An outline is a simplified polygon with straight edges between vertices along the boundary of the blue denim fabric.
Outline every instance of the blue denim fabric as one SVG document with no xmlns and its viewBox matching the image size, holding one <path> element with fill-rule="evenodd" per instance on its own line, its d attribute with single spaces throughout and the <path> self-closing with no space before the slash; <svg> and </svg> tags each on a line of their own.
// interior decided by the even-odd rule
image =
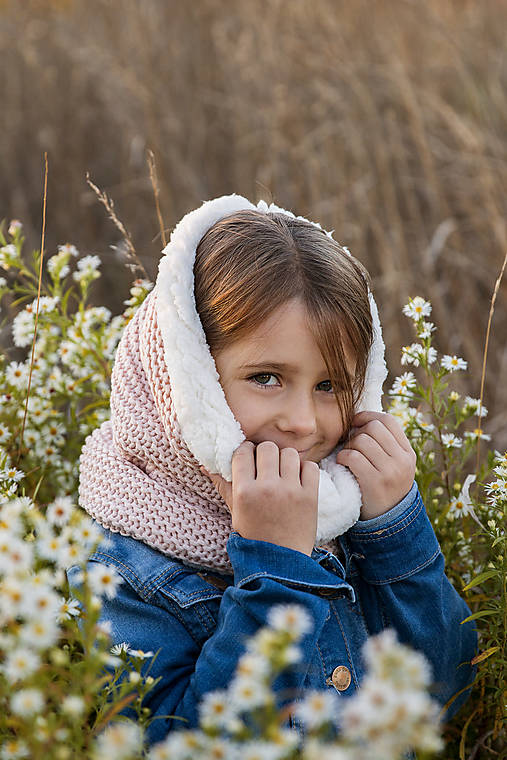
<svg viewBox="0 0 507 760">
<path fill-rule="evenodd" d="M 358 690 L 365 671 L 360 650 L 368 636 L 389 626 L 395 629 L 401 641 L 424 653 L 432 665 L 434 681 L 433 696 L 443 705 L 456 692 L 472 682 L 475 670 L 468 664 L 476 652 L 477 638 L 474 623 L 459 624 L 471 612 L 445 576 L 443 557 L 416 484 L 402 501 L 379 518 L 358 522 L 340 538 L 341 558 L 321 548 L 314 549 L 311 556 L 268 542 L 246 539 L 232 530 L 227 545 L 234 576 L 195 570 L 135 539 L 102 529 L 107 541 L 90 557 L 90 561 L 114 566 L 124 579 L 115 598 L 103 600 L 102 619 L 111 621 L 113 643 L 128 642 L 132 648 L 160 652 L 149 674 L 163 677 L 144 702 L 154 715 L 184 718 L 155 720 L 147 730 L 150 743 L 163 739 L 171 730 L 198 726 L 198 703 L 207 692 L 228 686 L 247 639 L 266 623 L 267 610 L 276 603 L 300 604 L 306 609 L 315 626 L 302 640 L 303 660 L 276 679 L 274 687 L 280 706 L 301 697 L 305 689 L 334 689 L 331 677 L 336 666 L 345 665 L 352 674 L 347 690 L 336 692 L 340 699 L 347 699 Z M 451 705 L 444 718 L 448 720 L 468 697 L 468 690 Z M 67 571 L 70 587 L 77 587 L 77 566 Z M 298 721 L 291 718 L 288 725 L 304 731 Z"/>
</svg>

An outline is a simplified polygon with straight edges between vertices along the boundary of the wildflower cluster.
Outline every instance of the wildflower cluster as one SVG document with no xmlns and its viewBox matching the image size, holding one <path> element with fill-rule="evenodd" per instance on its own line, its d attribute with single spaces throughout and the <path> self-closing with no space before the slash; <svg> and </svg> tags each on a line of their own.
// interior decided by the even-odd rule
<svg viewBox="0 0 507 760">
<path fill-rule="evenodd" d="M 368 671 L 358 696 L 346 704 L 342 711 L 343 733 L 345 738 L 358 744 L 361 749 L 349 757 L 359 760 L 382 760 L 400 756 L 411 748 L 417 747 L 421 752 L 430 753 L 438 752 L 443 746 L 438 727 L 438 704 L 431 700 L 426 690 L 431 685 L 431 675 L 428 663 L 420 653 L 411 650 L 397 641 L 394 631 L 388 629 L 368 640 L 364 648 L 363 654 Z M 364 742 L 369 743 L 369 747 L 360 747 Z"/>
<path fill-rule="evenodd" d="M 505 617 L 507 613 L 507 572 L 505 526 L 507 522 L 507 455 L 490 451 L 475 473 L 477 448 L 482 441 L 491 441 L 491 436 L 482 429 L 482 421 L 489 412 L 480 399 L 450 390 L 448 382 L 453 373 L 467 370 L 467 360 L 455 355 L 439 355 L 432 342 L 436 326 L 427 320 L 431 313 L 431 304 L 417 295 L 403 307 L 403 313 L 412 320 L 418 340 L 402 349 L 401 365 L 414 365 L 422 375 L 421 380 L 410 370 L 395 378 L 389 393 L 391 400 L 387 411 L 398 417 L 417 455 L 416 479 L 445 556 L 447 574 L 458 590 L 466 594 L 466 599 L 473 612 L 467 620 L 477 620 L 481 652 L 474 661 L 479 667 L 472 695 L 457 721 L 464 723 L 461 746 L 466 744 L 466 731 L 485 736 L 494 754 L 501 745 L 505 713 L 504 694 L 498 684 L 505 683 Z M 462 748 L 454 754 L 464 753 Z M 466 713 L 473 710 L 473 716 Z"/>
<path fill-rule="evenodd" d="M 41 757 L 58 747 L 61 758 L 75 756 L 66 753 L 69 742 L 77 749 L 87 746 L 108 706 L 108 694 L 125 671 L 133 670 L 108 651 L 109 637 L 104 626 L 99 623 L 102 595 L 110 595 L 118 580 L 111 568 L 103 568 L 101 572 L 87 574 L 84 569 L 88 555 L 96 545 L 101 535 L 96 525 L 65 496 L 57 497 L 43 513 L 28 496 L 10 497 L 3 495 L 0 500 L 0 704 L 1 758 Z M 70 565 L 81 565 L 85 579 L 82 600 L 69 597 L 65 569 Z M 150 686 L 129 681 L 121 694 L 133 693 L 133 699 L 144 694 Z M 96 685 L 103 676 L 105 667 L 112 668 L 111 684 L 98 695 Z"/>
<path fill-rule="evenodd" d="M 154 746 L 149 753 L 150 760 L 196 760 L 220 757 L 238 760 L 282 760 L 292 758 L 311 760 L 326 758 L 341 760 L 395 760 L 411 747 L 433 753 L 441 748 L 437 705 L 428 697 L 427 690 L 430 680 L 429 666 L 423 656 L 400 644 L 392 629 L 368 640 L 363 651 L 367 669 L 364 686 L 357 694 L 341 702 L 334 690 L 309 690 L 298 700 L 277 709 L 271 685 L 281 670 L 301 661 L 301 651 L 297 644 L 312 627 L 311 620 L 302 605 L 285 605 L 273 606 L 268 615 L 268 624 L 249 640 L 228 688 L 207 693 L 199 707 L 199 728 L 171 733 L 166 740 Z"/>
<path fill-rule="evenodd" d="M 71 493 L 76 491 L 77 461 L 83 441 L 89 433 L 109 417 L 110 376 L 116 349 L 124 327 L 153 285 L 144 279 L 135 281 L 125 302 L 127 308 L 122 315 L 113 317 L 109 308 L 86 306 L 90 286 L 99 276 L 100 258 L 94 254 L 81 257 L 76 247 L 70 244 L 60 245 L 57 253 L 47 259 L 39 300 L 37 296 L 39 273 L 39 254 L 35 251 L 31 264 L 26 264 L 22 257 L 23 237 L 21 224 L 15 219 L 9 226 L 7 238 L 0 224 L 0 269 L 4 269 L 10 281 L 0 277 L 0 299 L 5 295 L 20 295 L 14 305 L 25 304 L 12 321 L 12 338 L 15 349 L 26 349 L 26 360 L 9 360 L 0 355 L 0 469 L 0 480 L 9 478 L 10 465 L 2 464 L 2 451 L 17 457 L 23 471 L 27 473 L 27 487 L 34 488 L 43 475 L 52 474 L 40 484 L 40 499 L 49 501 L 61 492 Z M 30 357 L 37 316 L 37 333 L 33 362 Z M 25 402 L 30 379 L 30 394 L 25 421 Z M 69 307 L 73 300 L 74 306 L 72 314 Z M 21 446 L 21 457 L 16 456 Z M 20 434 L 24 422 L 22 441 Z M 77 266 L 71 271 L 73 261 Z"/>
</svg>

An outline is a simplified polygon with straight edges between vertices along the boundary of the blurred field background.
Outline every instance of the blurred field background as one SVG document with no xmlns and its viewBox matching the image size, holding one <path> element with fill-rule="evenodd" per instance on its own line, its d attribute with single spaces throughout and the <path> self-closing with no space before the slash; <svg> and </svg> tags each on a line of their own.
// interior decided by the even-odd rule
<svg viewBox="0 0 507 760">
<path fill-rule="evenodd" d="M 0 144 L 0 218 L 22 220 L 30 248 L 40 248 L 44 150 L 48 152 L 49 168 L 46 251 L 51 255 L 60 243 L 73 242 L 81 252 L 101 255 L 104 274 L 91 300 L 119 312 L 131 278 L 119 249 L 122 239 L 86 181 L 86 174 L 111 196 L 150 277 L 154 280 L 162 244 L 146 157 L 147 148 L 154 152 L 160 186 L 160 205 L 168 233 L 185 212 L 220 194 L 238 192 L 256 201 L 262 197 L 322 223 L 370 269 L 384 329 L 388 363 L 393 374 L 401 373 L 400 347 L 413 341 L 412 325 L 399 311 L 409 296 L 420 295 L 432 301 L 438 350 L 467 358 L 469 371 L 452 379 L 461 392 L 478 398 L 490 298 L 507 248 L 506 207 L 507 163 L 507 0 L 440 0 L 144 0 L 3 0 L 0 4 L 0 85 L 2 94 Z M 498 294 L 489 349 L 484 401 L 490 412 L 483 425 L 498 449 L 507 446 L 507 276 Z"/>
</svg>

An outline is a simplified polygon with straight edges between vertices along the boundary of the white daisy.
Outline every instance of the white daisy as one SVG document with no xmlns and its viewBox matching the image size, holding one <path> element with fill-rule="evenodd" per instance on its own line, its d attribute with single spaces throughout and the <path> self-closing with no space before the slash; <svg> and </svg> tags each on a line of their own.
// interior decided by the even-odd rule
<svg viewBox="0 0 507 760">
<path fill-rule="evenodd" d="M 240 677 L 234 677 L 229 688 L 229 698 L 238 710 L 244 711 L 245 710 L 249 711 L 257 707 L 265 705 L 272 700 L 272 694 L 269 688 L 265 684 L 254 678 Z"/>
<path fill-rule="evenodd" d="M 461 438 L 457 436 L 453 433 L 442 433 L 442 442 L 446 448 L 461 448 L 463 442 Z"/>
<path fill-rule="evenodd" d="M 78 600 L 73 598 L 64 599 L 63 596 L 60 600 L 60 608 L 58 614 L 58 621 L 61 622 L 71 619 L 72 617 L 76 617 L 80 615 L 80 604 Z"/>
<path fill-rule="evenodd" d="M 37 541 L 37 551 L 39 556 L 54 562 L 60 563 L 60 557 L 66 546 L 65 536 L 57 536 L 50 533 L 44 533 L 40 532 L 38 536 Z"/>
<path fill-rule="evenodd" d="M 154 651 L 144 651 L 140 649 L 132 649 L 130 648 L 126 651 L 129 655 L 137 659 L 148 659 L 154 656 Z"/>
<path fill-rule="evenodd" d="M 72 255 L 72 256 L 76 257 L 80 254 L 79 253 L 78 249 L 73 245 L 69 243 L 66 243 L 66 244 L 58 246 L 58 251 L 61 252 Z"/>
<path fill-rule="evenodd" d="M 0 593 L 2 601 L 2 605 L 1 609 L 2 617 L 6 620 L 15 618 L 22 614 L 24 604 L 27 593 L 27 585 L 25 581 L 13 576 L 7 576 L 0 585 Z"/>
<path fill-rule="evenodd" d="M 61 526 L 67 523 L 74 509 L 73 499 L 69 496 L 58 496 L 47 509 L 46 516 L 50 523 L 57 526 Z"/>
<path fill-rule="evenodd" d="M 29 369 L 25 364 L 13 361 L 7 366 L 5 373 L 6 379 L 8 383 L 16 388 L 21 389 L 26 388 L 29 374 Z"/>
<path fill-rule="evenodd" d="M 469 438 L 474 441 L 479 439 L 487 440 L 487 441 L 491 440 L 491 436 L 483 432 L 481 428 L 477 428 L 472 431 L 467 431 L 464 433 L 465 437 Z"/>
<path fill-rule="evenodd" d="M 101 260 L 99 256 L 95 255 L 86 255 L 77 262 L 77 269 L 82 271 L 87 270 L 96 270 L 101 264 Z"/>
<path fill-rule="evenodd" d="M 246 644 L 247 651 L 268 658 L 273 655 L 274 651 L 278 651 L 279 645 L 279 634 L 275 630 L 265 627 L 258 631 L 257 634 L 249 639 Z"/>
<path fill-rule="evenodd" d="M 236 712 L 234 709 L 233 704 L 226 690 L 216 690 L 211 692 L 206 693 L 199 703 L 199 724 L 204 727 L 223 728 L 227 728 L 231 720 L 236 717 Z"/>
<path fill-rule="evenodd" d="M 488 412 L 487 408 L 481 404 L 481 400 L 479 399 L 468 396 L 465 396 L 464 407 L 473 410 L 476 415 L 483 417 L 487 416 Z M 479 412 L 479 407 L 480 409 L 480 415 Z"/>
<path fill-rule="evenodd" d="M 423 356 L 425 356 L 427 364 L 429 365 L 435 362 L 435 361 L 437 357 L 437 352 L 435 348 L 431 346 L 429 348 L 425 349 Z"/>
<path fill-rule="evenodd" d="M 337 695 L 333 692 L 327 691 L 308 690 L 303 701 L 297 704 L 295 712 L 296 716 L 303 722 L 308 729 L 315 729 L 328 722 L 336 721 L 339 707 Z"/>
<path fill-rule="evenodd" d="M 421 296 L 416 296 L 403 306 L 402 311 L 404 314 L 415 321 L 417 321 L 423 317 L 430 316 L 432 308 L 430 302 L 426 301 Z"/>
<path fill-rule="evenodd" d="M 394 395 L 400 395 L 409 398 L 413 396 L 412 388 L 416 387 L 417 382 L 413 372 L 406 372 L 396 378 L 391 389 L 390 388 L 389 394 Z"/>
<path fill-rule="evenodd" d="M 68 695 L 62 700 L 61 707 L 62 711 L 69 715 L 73 717 L 81 716 L 85 709 L 86 705 L 84 700 L 82 697 L 75 695 Z"/>
<path fill-rule="evenodd" d="M 7 466 L 0 470 L 0 481 L 8 481 L 10 480 L 18 483 L 25 477 L 25 473 L 15 467 L 11 466 Z"/>
<path fill-rule="evenodd" d="M 34 332 L 34 315 L 24 310 L 23 310 L 17 314 L 12 323 L 12 332 L 14 345 L 23 348 L 32 344 Z"/>
<path fill-rule="evenodd" d="M 89 551 L 85 546 L 74 543 L 70 543 L 62 545 L 58 560 L 61 567 L 67 568 L 74 565 L 82 565 L 89 555 Z"/>
<path fill-rule="evenodd" d="M 123 653 L 128 653 L 129 647 L 130 649 L 130 644 L 126 642 L 122 642 L 112 646 L 110 649 L 111 654 L 118 656 L 122 654 Z"/>
<path fill-rule="evenodd" d="M 463 370 L 467 369 L 467 363 L 464 359 L 460 358 L 455 355 L 444 355 L 441 360 L 441 366 L 449 371 Z"/>
<path fill-rule="evenodd" d="M 99 595 L 105 594 L 109 599 L 116 597 L 118 585 L 124 581 L 115 568 L 111 565 L 107 566 L 100 563 L 95 563 L 93 567 L 88 570 L 88 581 L 93 592 Z"/>
<path fill-rule="evenodd" d="M 114 758 L 114 760 L 127 760 L 141 755 L 143 747 L 143 736 L 141 728 L 138 724 L 131 722 L 111 723 L 105 730 L 96 740 L 93 755 L 94 760 L 102 760 L 106 757 Z"/>
<path fill-rule="evenodd" d="M 415 342 L 411 344 L 402 348 L 401 364 L 403 365 L 412 363 L 416 366 L 419 366 L 420 362 L 420 358 L 424 351 L 424 347 L 420 344 Z"/>
<path fill-rule="evenodd" d="M 5 662 L 1 668 L 8 681 L 13 682 L 23 679 L 32 674 L 39 667 L 40 661 L 40 657 L 30 649 L 23 647 L 19 647 L 8 654 Z"/>
<path fill-rule="evenodd" d="M 29 751 L 26 743 L 21 740 L 15 739 L 7 739 L 3 744 L 0 750 L 0 758 L 3 760 L 19 760 L 29 757 Z"/>
<path fill-rule="evenodd" d="M 430 337 L 432 332 L 436 329 L 434 323 L 430 322 L 423 322 L 417 329 L 417 333 L 419 338 L 426 339 Z"/>
<path fill-rule="evenodd" d="M 273 629 L 290 633 L 294 640 L 298 640 L 305 634 L 313 630 L 313 623 L 310 617 L 306 611 L 301 605 L 293 604 L 279 604 L 274 606 L 268 611 L 267 618 L 267 622 Z"/>
<path fill-rule="evenodd" d="M 447 515 L 451 519 L 456 519 L 454 518 L 465 516 L 473 512 L 473 507 L 469 492 L 470 485 L 475 481 L 476 475 L 468 475 L 466 478 L 458 498 L 452 501 Z"/>
<path fill-rule="evenodd" d="M 494 494 L 500 497 L 505 497 L 507 494 L 507 484 L 505 481 L 497 479 L 497 480 L 491 482 L 486 485 L 485 489 L 488 494 Z"/>
<path fill-rule="evenodd" d="M 85 515 L 82 515 L 79 523 L 72 528 L 72 537 L 75 542 L 83 544 L 87 548 L 93 547 L 103 539 L 104 535 L 96 523 L 93 522 L 90 518 Z"/>
<path fill-rule="evenodd" d="M 53 620 L 46 617 L 41 617 L 37 619 L 33 619 L 25 623 L 21 628 L 19 634 L 20 641 L 38 650 L 46 649 L 56 643 L 59 637 L 59 628 L 56 620 Z"/>
<path fill-rule="evenodd" d="M 189 760 L 193 757 L 199 757 L 199 752 L 205 743 L 206 737 L 198 730 L 188 730 L 176 731 L 169 735 L 164 744 L 169 751 L 171 760 Z"/>
<path fill-rule="evenodd" d="M 252 652 L 247 652 L 241 656 L 236 667 L 236 674 L 239 676 L 257 677 L 261 678 L 268 675 L 270 671 L 270 667 L 268 662 L 264 657 Z"/>
<path fill-rule="evenodd" d="M 32 567 L 34 559 L 33 548 L 32 544 L 17 538 L 11 534 L 8 548 L 5 547 L 5 537 L 3 537 L 0 546 L 0 569 L 11 574 L 26 574 Z"/>
<path fill-rule="evenodd" d="M 44 700 L 40 691 L 36 689 L 24 689 L 15 693 L 11 700 L 11 708 L 13 713 L 22 717 L 27 717 L 35 713 L 39 713 L 43 710 Z"/>
<path fill-rule="evenodd" d="M 64 279 L 69 273 L 71 268 L 67 265 L 68 255 L 62 252 L 49 258 L 47 262 L 47 269 L 53 277 L 53 279 Z"/>
<path fill-rule="evenodd" d="M 25 308 L 28 312 L 37 313 L 37 307 L 39 314 L 45 314 L 50 313 L 54 311 L 59 301 L 59 297 L 53 297 L 41 296 L 38 300 L 37 304 L 37 298 L 34 299 L 32 303 L 28 305 Z"/>
<path fill-rule="evenodd" d="M 415 421 L 421 428 L 427 432 L 431 432 L 435 429 L 434 425 L 426 420 L 424 416 L 421 412 L 417 412 L 414 416 Z"/>
<path fill-rule="evenodd" d="M 17 249 L 14 244 L 8 244 L 0 248 L 0 268 L 8 269 L 12 264 L 18 257 Z"/>
<path fill-rule="evenodd" d="M 176 760 L 176 756 L 171 750 L 169 746 L 164 742 L 162 742 L 152 746 L 148 754 L 148 760 Z"/>
</svg>

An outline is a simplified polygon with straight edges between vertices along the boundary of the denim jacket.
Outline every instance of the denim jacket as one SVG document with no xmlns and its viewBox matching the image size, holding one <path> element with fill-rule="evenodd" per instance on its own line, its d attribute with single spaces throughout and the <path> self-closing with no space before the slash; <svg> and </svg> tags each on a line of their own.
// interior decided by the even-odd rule
<svg viewBox="0 0 507 760">
<path fill-rule="evenodd" d="M 102 619 L 111 621 L 112 643 L 128 642 L 132 648 L 160 652 L 149 674 L 162 678 L 143 703 L 157 716 L 173 715 L 187 720 L 155 719 L 147 729 L 150 743 L 162 740 L 170 730 L 198 726 L 198 704 L 206 692 L 227 687 L 245 647 L 245 641 L 266 623 L 267 610 L 276 603 L 301 604 L 309 614 L 315 627 L 301 639 L 302 661 L 277 678 L 274 687 L 280 707 L 301 696 L 306 689 L 334 689 L 343 700 L 356 693 L 365 672 L 360 650 L 368 636 L 392 626 L 401 641 L 422 652 L 433 666 L 433 695 L 443 706 L 452 695 L 470 684 L 475 673 L 469 662 L 475 653 L 477 641 L 474 623 L 459 624 L 471 612 L 444 574 L 444 559 L 415 482 L 401 503 L 377 518 L 358 522 L 340 538 L 340 557 L 318 547 L 310 555 L 268 542 L 246 539 L 233 530 L 226 544 L 234 575 L 195 570 L 133 538 L 103 529 L 107 541 L 92 554 L 89 562 L 114 566 L 124 580 L 114 598 L 103 600 Z M 467 698 L 469 689 L 453 702 L 444 718 L 449 719 Z M 67 570 L 70 587 L 76 586 L 78 566 Z M 291 716 L 288 723 L 303 735 L 303 727 Z"/>
</svg>

